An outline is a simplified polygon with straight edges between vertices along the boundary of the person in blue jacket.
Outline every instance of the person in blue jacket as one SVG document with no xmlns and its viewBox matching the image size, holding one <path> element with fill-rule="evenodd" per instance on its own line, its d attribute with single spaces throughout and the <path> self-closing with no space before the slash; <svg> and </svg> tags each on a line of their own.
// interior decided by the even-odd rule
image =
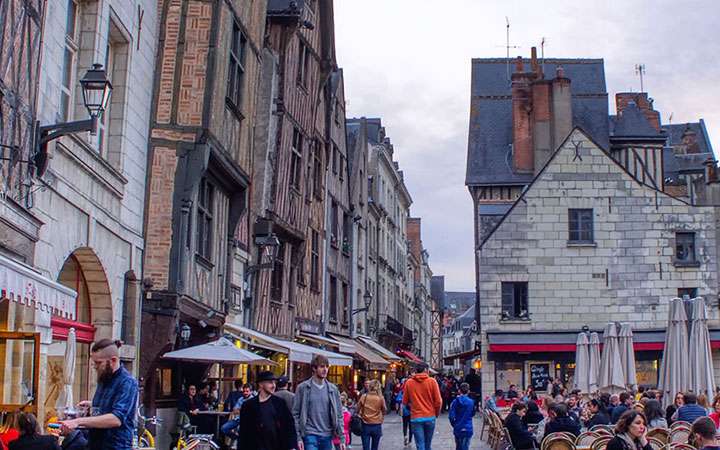
<svg viewBox="0 0 720 450">
<path fill-rule="evenodd" d="M 473 433 L 473 417 L 475 413 L 475 406 L 474 402 L 469 396 L 470 387 L 468 383 L 462 383 L 460 386 L 460 395 L 453 400 L 449 412 L 449 420 L 453 428 L 456 444 L 456 450 L 468 450 Z"/>
</svg>

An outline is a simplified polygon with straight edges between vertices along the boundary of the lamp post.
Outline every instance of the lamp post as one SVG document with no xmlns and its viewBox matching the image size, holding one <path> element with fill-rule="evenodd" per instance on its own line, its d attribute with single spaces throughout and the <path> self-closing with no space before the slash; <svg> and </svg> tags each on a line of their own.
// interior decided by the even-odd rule
<svg viewBox="0 0 720 450">
<path fill-rule="evenodd" d="M 93 64 L 93 68 L 89 69 L 79 82 L 82 89 L 83 102 L 90 116 L 89 119 L 45 125 L 36 127 L 36 136 L 33 160 L 36 174 L 39 178 L 45 173 L 48 161 L 47 144 L 56 139 L 73 133 L 88 132 L 94 136 L 97 131 L 97 125 L 107 107 L 112 90 L 112 85 L 107 78 L 105 70 L 101 64 Z"/>
<path fill-rule="evenodd" d="M 351 312 L 351 316 L 352 316 L 361 312 L 368 311 L 372 301 L 372 295 L 367 289 L 363 297 L 365 307 L 361 308 L 353 309 Z"/>
<path fill-rule="evenodd" d="M 191 330 L 190 326 L 186 323 L 185 323 L 180 327 L 179 331 L 181 346 L 183 346 L 187 345 L 190 339 L 191 335 Z"/>
<path fill-rule="evenodd" d="M 247 310 L 252 303 L 253 294 L 252 281 L 252 275 L 257 272 L 264 269 L 272 269 L 280 247 L 280 241 L 274 233 L 269 235 L 256 237 L 255 242 L 259 247 L 260 263 L 255 265 L 249 266 L 245 269 L 244 276 L 244 305 Z M 267 258 L 267 262 L 262 263 L 263 253 Z"/>
</svg>

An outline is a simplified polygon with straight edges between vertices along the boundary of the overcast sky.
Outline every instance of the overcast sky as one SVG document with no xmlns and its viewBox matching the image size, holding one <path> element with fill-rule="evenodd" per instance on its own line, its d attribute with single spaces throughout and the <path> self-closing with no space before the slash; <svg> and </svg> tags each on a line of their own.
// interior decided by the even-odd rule
<svg viewBox="0 0 720 450">
<path fill-rule="evenodd" d="M 446 275 L 446 289 L 474 291 L 473 230 L 472 202 L 464 184 L 470 99 L 471 57 L 505 57 L 505 15 L 511 22 L 511 45 L 521 46 L 511 50 L 511 56 L 530 57 L 530 46 L 539 46 L 542 37 L 546 37 L 545 57 L 604 58 L 608 91 L 612 100 L 616 91 L 639 91 L 640 84 L 633 68 L 637 62 L 646 64 L 645 86 L 665 124 L 672 112 L 672 124 L 705 119 L 714 149 L 720 150 L 720 4 L 716 1 L 592 1 L 380 0 L 334 0 L 338 62 L 344 69 L 348 116 L 381 117 L 391 140 L 413 200 L 411 215 L 422 217 L 424 246 L 430 251 L 432 272 Z M 614 112 L 614 99 L 609 108 Z"/>
</svg>

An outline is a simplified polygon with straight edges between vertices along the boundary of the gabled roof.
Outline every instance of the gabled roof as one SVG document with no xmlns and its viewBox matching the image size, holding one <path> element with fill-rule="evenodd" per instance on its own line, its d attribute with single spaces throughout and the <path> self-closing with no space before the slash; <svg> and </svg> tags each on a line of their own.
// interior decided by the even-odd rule
<svg viewBox="0 0 720 450">
<path fill-rule="evenodd" d="M 668 145 L 673 146 L 682 144 L 683 136 L 687 130 L 696 133 L 699 153 L 707 153 L 712 154 L 713 150 L 703 118 L 697 122 L 663 125 L 661 128 L 665 130 L 668 136 Z"/>
<path fill-rule="evenodd" d="M 670 195 L 665 192 L 641 183 L 624 167 L 608 154 L 607 150 L 600 146 L 597 142 L 593 140 L 591 136 L 580 127 L 576 126 L 569 134 L 553 153 L 546 163 L 529 184 L 525 188 L 508 210 L 478 245 L 478 249 L 481 249 L 484 245 L 493 235 L 499 228 L 520 202 L 526 202 L 525 197 L 537 181 L 544 173 L 548 167 L 552 164 L 558 154 L 564 149 L 566 144 L 576 131 L 580 132 L 588 139 L 613 163 L 620 169 L 627 174 L 628 178 L 639 186 L 647 189 L 651 189 L 659 193 L 657 195 L 662 195 L 670 198 L 684 204 L 690 204 L 679 198 Z"/>
<path fill-rule="evenodd" d="M 466 177 L 466 185 L 509 184 L 526 184 L 532 181 L 532 175 L 515 173 L 512 169 L 511 160 L 512 128 L 512 110 L 510 82 L 508 80 L 508 62 L 506 58 L 472 59 L 471 106 Z M 603 59 L 546 59 L 543 65 L 546 78 L 553 78 L 559 65 L 563 67 L 565 76 L 571 80 L 573 119 L 573 125 L 583 127 L 602 148 L 608 148 L 608 104 Z M 531 61 L 525 58 L 523 62 L 527 66 Z"/>
<path fill-rule="evenodd" d="M 642 112 L 634 102 L 630 102 L 620 115 L 610 117 L 610 135 L 611 139 L 657 139 L 664 140 L 666 136 L 653 127 Z"/>
</svg>

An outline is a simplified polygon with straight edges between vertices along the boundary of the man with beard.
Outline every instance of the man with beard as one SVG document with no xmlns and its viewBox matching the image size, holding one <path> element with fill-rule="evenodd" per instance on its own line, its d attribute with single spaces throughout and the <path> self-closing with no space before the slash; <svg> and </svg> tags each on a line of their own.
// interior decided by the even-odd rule
<svg viewBox="0 0 720 450">
<path fill-rule="evenodd" d="M 294 420 L 285 401 L 273 394 L 276 388 L 276 378 L 271 371 L 260 372 L 257 382 L 258 395 L 244 402 L 240 414 L 240 428 L 242 432 L 242 438 L 238 439 L 237 450 L 290 450 L 296 446 Z"/>
<path fill-rule="evenodd" d="M 93 400 L 80 402 L 78 406 L 82 408 L 93 407 L 92 416 L 78 418 L 61 422 L 61 433 L 65 435 L 80 427 L 89 429 L 88 450 L 131 450 L 137 410 L 138 390 L 138 383 L 120 363 L 118 348 L 122 345 L 120 341 L 115 341 L 108 339 L 102 339 L 93 344 L 91 351 L 91 361 L 97 374 L 97 387 Z"/>
</svg>

